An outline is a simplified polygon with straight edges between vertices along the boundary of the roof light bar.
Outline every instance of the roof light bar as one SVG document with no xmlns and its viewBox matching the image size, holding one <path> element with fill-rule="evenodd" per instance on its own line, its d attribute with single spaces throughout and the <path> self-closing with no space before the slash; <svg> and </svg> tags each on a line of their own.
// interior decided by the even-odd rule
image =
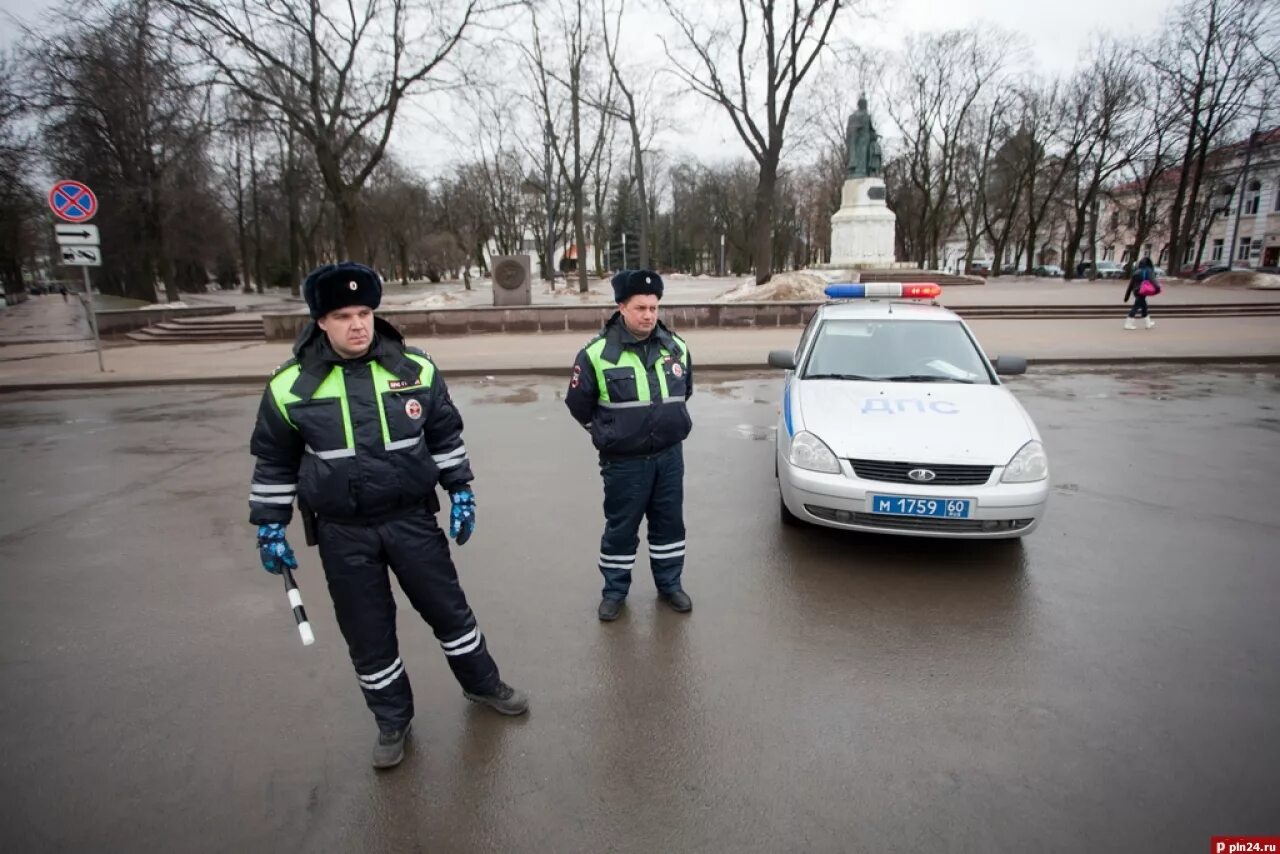
<svg viewBox="0 0 1280 854">
<path fill-rule="evenodd" d="M 939 297 L 943 289 L 935 283 L 916 283 L 884 282 L 880 283 L 852 284 L 832 284 L 825 289 L 825 294 L 832 299 L 893 298 L 920 299 L 931 299 Z"/>
</svg>

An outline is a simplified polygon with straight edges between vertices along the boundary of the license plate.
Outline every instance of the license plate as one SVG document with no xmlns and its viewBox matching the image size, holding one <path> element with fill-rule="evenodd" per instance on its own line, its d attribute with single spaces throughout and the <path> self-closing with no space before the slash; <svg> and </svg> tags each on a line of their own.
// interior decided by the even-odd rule
<svg viewBox="0 0 1280 854">
<path fill-rule="evenodd" d="M 972 499 L 930 498 L 884 495 L 872 495 L 871 500 L 871 512 L 876 514 L 966 519 L 970 514 Z"/>
</svg>

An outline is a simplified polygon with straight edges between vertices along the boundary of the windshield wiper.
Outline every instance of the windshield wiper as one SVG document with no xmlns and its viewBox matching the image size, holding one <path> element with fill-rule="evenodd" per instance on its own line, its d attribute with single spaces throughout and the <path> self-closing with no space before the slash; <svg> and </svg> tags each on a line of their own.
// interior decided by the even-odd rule
<svg viewBox="0 0 1280 854">
<path fill-rule="evenodd" d="M 974 384 L 974 380 L 951 377 L 940 375 L 909 374 L 886 377 L 882 380 L 889 382 L 945 382 L 967 384 Z"/>
<path fill-rule="evenodd" d="M 864 381 L 878 381 L 883 378 L 872 377 L 856 374 L 832 373 L 821 373 L 817 374 L 809 374 L 805 375 L 804 379 L 828 379 L 841 380 Z"/>
</svg>

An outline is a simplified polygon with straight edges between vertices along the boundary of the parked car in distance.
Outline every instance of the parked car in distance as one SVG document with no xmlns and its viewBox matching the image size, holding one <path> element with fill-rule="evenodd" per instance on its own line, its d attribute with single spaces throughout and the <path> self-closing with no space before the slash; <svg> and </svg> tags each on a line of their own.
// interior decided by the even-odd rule
<svg viewBox="0 0 1280 854">
<path fill-rule="evenodd" d="M 1124 267 L 1115 261 L 1096 261 L 1097 277 L 1105 279 L 1119 279 L 1128 277 Z M 1076 269 L 1076 278 L 1087 278 L 1095 265 L 1090 262 L 1078 262 Z"/>
<path fill-rule="evenodd" d="M 1054 265 L 1038 265 L 1032 269 L 1033 276 L 1042 277 L 1048 277 L 1059 278 L 1064 275 L 1064 271 L 1060 266 Z"/>
</svg>

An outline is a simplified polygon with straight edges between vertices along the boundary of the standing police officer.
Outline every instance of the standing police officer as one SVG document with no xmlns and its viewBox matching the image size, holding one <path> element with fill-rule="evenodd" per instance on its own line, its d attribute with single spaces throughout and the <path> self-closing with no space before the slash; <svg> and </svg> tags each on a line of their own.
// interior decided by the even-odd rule
<svg viewBox="0 0 1280 854">
<path fill-rule="evenodd" d="M 411 604 L 431 626 L 466 697 L 510 716 L 526 712 L 528 696 L 503 682 L 460 585 L 444 533 L 437 525 L 437 482 L 449 492 L 452 504 L 450 534 L 461 547 L 475 529 L 475 499 L 469 485 L 473 477 L 461 435 L 463 422 L 434 363 L 424 353 L 405 344 L 403 336 L 387 321 L 372 316 L 381 298 L 381 279 L 367 266 L 348 262 L 316 268 L 305 280 L 304 294 L 312 319 L 294 345 L 295 358 L 277 370 L 264 392 L 251 442 L 256 462 L 250 494 L 250 522 L 256 524 L 263 567 L 274 574 L 297 564 L 284 534 L 296 495 L 310 545 L 317 544 L 335 611 L 362 691 L 380 732 L 372 754 L 375 768 L 392 767 L 401 761 L 414 710 L 409 678 L 399 652 L 388 564 Z"/>
<path fill-rule="evenodd" d="M 684 463 L 681 444 L 693 426 L 685 404 L 693 390 L 691 363 L 687 345 L 658 320 L 658 304 L 663 292 L 663 281 L 655 271 L 626 269 L 611 279 L 618 308 L 595 339 L 577 354 L 565 403 L 575 419 L 589 431 L 599 454 L 604 486 L 605 525 L 598 564 L 605 581 L 598 616 L 601 621 L 617 620 L 630 585 L 638 547 L 638 529 L 642 517 L 647 517 L 650 564 L 660 599 L 678 612 L 690 612 L 693 603 L 680 585 L 685 555 L 685 530 L 682 516 Z"/>
</svg>

